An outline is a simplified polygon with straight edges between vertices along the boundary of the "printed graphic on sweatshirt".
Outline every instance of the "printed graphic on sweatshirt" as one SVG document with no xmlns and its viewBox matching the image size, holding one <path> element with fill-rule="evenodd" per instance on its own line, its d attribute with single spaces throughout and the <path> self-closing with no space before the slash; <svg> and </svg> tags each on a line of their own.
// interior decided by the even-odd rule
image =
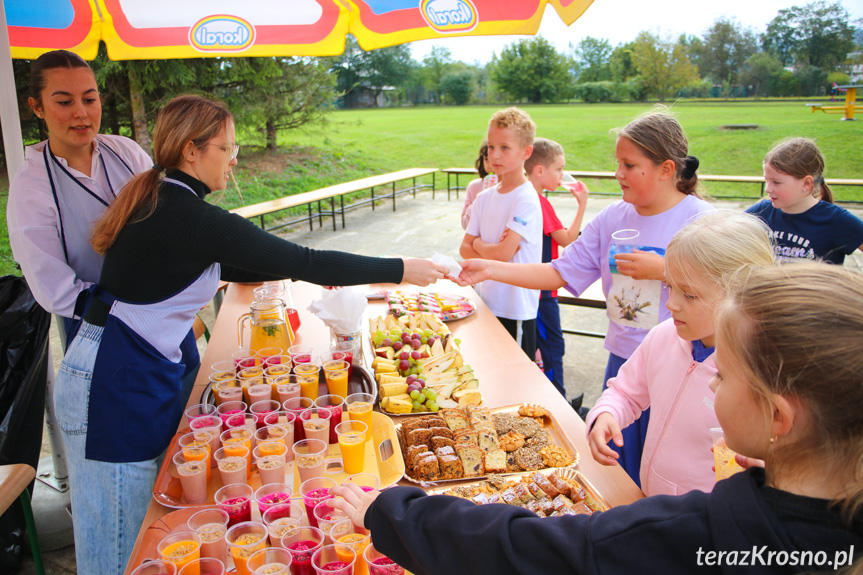
<svg viewBox="0 0 863 575">
<path fill-rule="evenodd" d="M 656 253 L 664 257 L 665 249 L 636 244 L 638 234 L 637 230 L 621 230 L 612 234 L 613 241 L 610 245 L 609 254 L 609 263 L 612 280 L 612 285 L 607 297 L 607 314 L 610 320 L 620 325 L 642 329 L 649 329 L 659 324 L 660 301 L 662 282 L 655 280 L 636 280 L 618 272 L 614 257 L 615 255 L 632 253 L 636 251 Z"/>
</svg>

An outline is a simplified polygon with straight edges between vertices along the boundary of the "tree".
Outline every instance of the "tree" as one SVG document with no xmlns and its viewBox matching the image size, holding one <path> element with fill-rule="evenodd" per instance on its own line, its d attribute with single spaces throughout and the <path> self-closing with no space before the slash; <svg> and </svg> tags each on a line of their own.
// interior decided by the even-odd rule
<svg viewBox="0 0 863 575">
<path fill-rule="evenodd" d="M 768 25 L 762 40 L 763 49 L 777 56 L 783 67 L 793 63 L 832 70 L 842 64 L 855 45 L 854 36 L 855 30 L 851 25 L 849 13 L 838 1 L 830 5 L 824 0 L 819 0 L 801 7 L 797 6 L 779 11 L 777 15 Z"/>
<path fill-rule="evenodd" d="M 574 68 L 579 83 L 603 81 L 611 79 L 610 61 L 612 53 L 611 43 L 605 39 L 599 39 L 587 36 L 574 47 L 570 43 L 570 48 L 573 54 Z"/>
<path fill-rule="evenodd" d="M 625 44 L 621 44 L 615 47 L 610 57 L 609 67 L 612 80 L 616 82 L 623 82 L 638 75 L 638 70 L 633 60 L 634 46 L 633 41 Z"/>
<path fill-rule="evenodd" d="M 699 47 L 698 68 L 701 74 L 709 77 L 716 82 L 731 84 L 743 67 L 744 62 L 757 51 L 757 39 L 755 34 L 751 29 L 744 27 L 734 19 L 718 18 L 704 34 L 703 41 Z"/>
<path fill-rule="evenodd" d="M 423 60 L 423 65 L 421 75 L 423 86 L 431 92 L 433 98 L 440 104 L 441 89 L 441 83 L 443 79 L 452 66 L 453 62 L 449 48 L 437 45 L 432 47 L 431 52 Z"/>
<path fill-rule="evenodd" d="M 353 90 L 362 83 L 373 92 L 375 102 L 385 87 L 399 87 L 408 80 L 411 69 L 411 61 L 410 48 L 406 45 L 387 47 L 369 51 L 362 50 L 353 36 L 348 36 L 343 54 L 332 59 L 331 66 L 337 77 L 336 86 L 347 102 Z"/>
<path fill-rule="evenodd" d="M 770 93 L 770 89 L 773 78 L 783 70 L 781 63 L 775 55 L 765 52 L 758 52 L 749 57 L 744 63 L 743 67 L 739 75 L 739 80 L 743 85 L 751 87 L 752 94 L 756 96 L 762 96 L 777 95 Z"/>
<path fill-rule="evenodd" d="M 529 39 L 521 40 L 505 47 L 499 57 L 494 55 L 492 61 L 491 77 L 499 91 L 516 100 L 526 100 L 532 103 L 559 101 L 568 95 L 571 81 L 565 57 L 556 51 L 553 45 L 547 40 L 539 36 Z"/>
<path fill-rule="evenodd" d="M 469 70 L 465 68 L 450 72 L 440 80 L 440 88 L 446 100 L 454 103 L 457 105 L 463 105 L 468 103 L 474 90 L 474 74 Z"/>
<path fill-rule="evenodd" d="M 644 81 L 645 90 L 657 96 L 660 101 L 664 101 L 666 97 L 672 95 L 685 86 L 697 82 L 699 78 L 697 68 L 688 58 L 685 53 L 686 47 L 679 43 L 674 43 L 668 38 L 660 38 L 658 34 L 642 31 L 637 37 L 634 44 L 633 59 Z"/>
</svg>

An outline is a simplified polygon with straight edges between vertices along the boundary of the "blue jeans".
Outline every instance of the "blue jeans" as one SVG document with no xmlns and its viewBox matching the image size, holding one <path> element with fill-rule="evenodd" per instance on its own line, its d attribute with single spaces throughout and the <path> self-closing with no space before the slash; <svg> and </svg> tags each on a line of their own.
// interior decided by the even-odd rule
<svg viewBox="0 0 863 575">
<path fill-rule="evenodd" d="M 125 570 L 150 501 L 161 458 L 141 462 L 113 463 L 85 459 L 90 384 L 103 329 L 85 322 L 67 351 L 55 383 L 54 398 L 57 420 L 65 442 L 70 485 L 77 568 L 79 573 L 106 575 L 121 575 Z"/>
</svg>

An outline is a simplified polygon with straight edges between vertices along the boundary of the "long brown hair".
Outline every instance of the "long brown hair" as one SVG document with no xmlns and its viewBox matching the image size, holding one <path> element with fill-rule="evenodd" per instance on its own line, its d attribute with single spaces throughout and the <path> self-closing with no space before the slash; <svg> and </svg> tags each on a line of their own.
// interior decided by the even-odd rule
<svg viewBox="0 0 863 575">
<path fill-rule="evenodd" d="M 122 191 L 96 224 L 91 239 L 91 244 L 97 253 L 104 254 L 114 242 L 118 233 L 131 220 L 140 221 L 152 214 L 156 206 L 161 170 L 178 169 L 184 162 L 183 150 L 189 141 L 199 148 L 215 137 L 232 116 L 226 106 L 220 102 L 193 95 L 183 95 L 173 99 L 160 111 L 153 134 L 154 168 L 137 175 L 125 185 Z"/>
<path fill-rule="evenodd" d="M 861 387 L 863 336 L 863 276 L 838 266 L 821 263 L 796 263 L 748 270 L 737 278 L 730 299 L 720 306 L 717 316 L 717 332 L 720 345 L 726 346 L 741 367 L 754 391 L 762 399 L 767 415 L 772 411 L 769 397 L 776 395 L 797 398 L 807 409 L 806 428 L 797 441 L 785 444 L 780 440 L 772 443 L 766 459 L 767 468 L 774 470 L 803 462 L 823 462 L 825 472 L 839 478 L 847 477 L 847 495 L 838 501 L 851 516 L 863 508 L 863 391 Z"/>
<path fill-rule="evenodd" d="M 764 163 L 768 164 L 780 172 L 801 180 L 807 176 L 812 176 L 814 185 L 813 195 L 818 198 L 829 203 L 834 203 L 832 192 L 824 180 L 825 160 L 814 140 L 800 137 L 783 140 L 773 147 L 764 159 Z"/>
<path fill-rule="evenodd" d="M 697 191 L 698 181 L 696 171 L 700 163 L 696 157 L 688 155 L 688 141 L 682 127 L 665 106 L 657 105 L 650 111 L 640 116 L 622 128 L 611 131 L 621 137 L 625 137 L 634 143 L 657 166 L 668 160 L 672 160 L 675 166 L 676 187 L 682 194 L 699 196 Z"/>
</svg>

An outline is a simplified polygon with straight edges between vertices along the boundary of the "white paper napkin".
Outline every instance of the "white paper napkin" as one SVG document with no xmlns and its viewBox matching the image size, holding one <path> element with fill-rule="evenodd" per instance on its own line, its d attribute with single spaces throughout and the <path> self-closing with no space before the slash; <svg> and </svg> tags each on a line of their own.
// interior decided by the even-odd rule
<svg viewBox="0 0 863 575">
<path fill-rule="evenodd" d="M 451 256 L 439 253 L 436 253 L 430 257 L 431 261 L 437 265 L 445 266 L 448 270 L 447 277 L 457 278 L 459 275 L 462 269 L 461 265 Z"/>
<path fill-rule="evenodd" d="M 349 287 L 331 290 L 327 291 L 320 300 L 312 301 L 307 309 L 314 314 L 338 334 L 349 334 L 360 330 L 363 311 L 367 303 L 365 295 L 358 292 Z"/>
</svg>

